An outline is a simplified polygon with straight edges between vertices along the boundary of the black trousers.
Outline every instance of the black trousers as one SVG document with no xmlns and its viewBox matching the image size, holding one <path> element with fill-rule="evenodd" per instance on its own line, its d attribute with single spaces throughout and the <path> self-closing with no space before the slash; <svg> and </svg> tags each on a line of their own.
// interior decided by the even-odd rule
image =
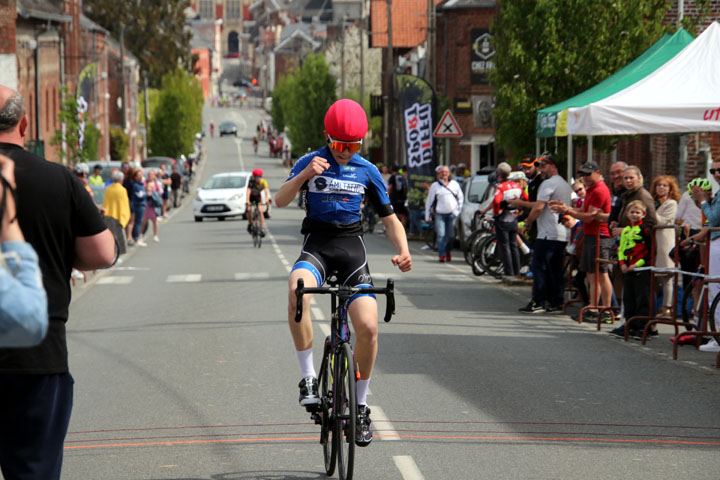
<svg viewBox="0 0 720 480">
<path fill-rule="evenodd" d="M 63 453 L 63 444 L 68 427 L 72 408 L 74 380 L 68 372 L 63 374 L 40 375 L 0 374 L 0 468 L 5 480 L 60 480 Z"/>
<path fill-rule="evenodd" d="M 649 316 L 650 280 L 650 271 L 641 271 L 639 272 L 630 272 L 623 275 L 623 301 L 625 320 L 629 319 L 635 316 Z M 648 319 L 633 321 L 630 327 L 634 329 L 643 329 Z"/>
<path fill-rule="evenodd" d="M 520 264 L 519 250 L 517 242 L 518 222 L 514 220 L 508 222 L 499 220 L 495 220 L 495 229 L 497 241 L 497 247 L 500 251 L 500 258 L 503 266 L 503 270 L 504 275 L 513 276 L 519 274 Z"/>
</svg>

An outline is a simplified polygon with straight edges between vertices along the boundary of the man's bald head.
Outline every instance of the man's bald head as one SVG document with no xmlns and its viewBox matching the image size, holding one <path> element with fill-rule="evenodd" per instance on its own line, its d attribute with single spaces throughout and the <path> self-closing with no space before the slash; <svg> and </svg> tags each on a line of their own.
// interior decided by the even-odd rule
<svg viewBox="0 0 720 480">
<path fill-rule="evenodd" d="M 6 133 L 11 131 L 17 127 L 26 112 L 24 101 L 20 93 L 4 86 L 0 86 L 0 133 Z"/>
</svg>

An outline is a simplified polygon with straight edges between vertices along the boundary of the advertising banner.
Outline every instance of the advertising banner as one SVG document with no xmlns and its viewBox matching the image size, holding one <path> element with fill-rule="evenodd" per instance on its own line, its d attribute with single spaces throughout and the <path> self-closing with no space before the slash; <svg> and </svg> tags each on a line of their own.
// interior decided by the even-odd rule
<svg viewBox="0 0 720 480">
<path fill-rule="evenodd" d="M 436 161 L 433 139 L 435 93 L 428 83 L 421 78 L 412 75 L 400 74 L 396 76 L 397 83 L 396 90 L 403 126 L 403 136 L 408 188 L 408 205 L 410 209 L 424 209 L 426 193 L 425 187 L 434 181 Z M 395 163 L 404 163 L 401 161 Z"/>
</svg>

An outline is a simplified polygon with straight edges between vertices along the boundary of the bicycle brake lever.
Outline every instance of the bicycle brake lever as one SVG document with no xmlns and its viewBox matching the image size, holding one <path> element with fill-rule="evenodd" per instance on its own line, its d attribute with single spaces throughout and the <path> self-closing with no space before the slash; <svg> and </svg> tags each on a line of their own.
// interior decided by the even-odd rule
<svg viewBox="0 0 720 480">
<path fill-rule="evenodd" d="M 302 318 L 303 296 L 304 285 L 304 281 L 301 277 L 297 282 L 297 287 L 295 291 L 296 296 L 297 300 L 295 320 L 298 324 Z"/>
<path fill-rule="evenodd" d="M 386 309 L 384 320 L 386 323 L 389 322 L 392 316 L 395 312 L 394 286 L 394 281 L 391 279 L 387 279 L 387 284 L 386 291 L 387 289 L 386 298 L 387 298 Z"/>
</svg>

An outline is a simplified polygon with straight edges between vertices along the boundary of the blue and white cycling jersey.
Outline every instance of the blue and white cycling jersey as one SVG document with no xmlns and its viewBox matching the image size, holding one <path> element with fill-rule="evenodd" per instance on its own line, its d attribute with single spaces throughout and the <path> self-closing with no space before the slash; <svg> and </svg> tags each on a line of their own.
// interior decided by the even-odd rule
<svg viewBox="0 0 720 480">
<path fill-rule="evenodd" d="M 323 232 L 341 236 L 362 234 L 361 220 L 361 204 L 364 196 L 370 200 L 380 217 L 389 216 L 393 211 L 380 172 L 373 164 L 357 154 L 353 155 L 347 165 L 342 166 L 338 164 L 327 147 L 323 147 L 318 150 L 309 153 L 299 159 L 292 168 L 289 180 L 304 170 L 316 155 L 326 159 L 330 165 L 329 169 L 306 182 L 301 189 L 305 199 L 306 218 L 303 223 L 302 233 L 312 233 Z"/>
</svg>

